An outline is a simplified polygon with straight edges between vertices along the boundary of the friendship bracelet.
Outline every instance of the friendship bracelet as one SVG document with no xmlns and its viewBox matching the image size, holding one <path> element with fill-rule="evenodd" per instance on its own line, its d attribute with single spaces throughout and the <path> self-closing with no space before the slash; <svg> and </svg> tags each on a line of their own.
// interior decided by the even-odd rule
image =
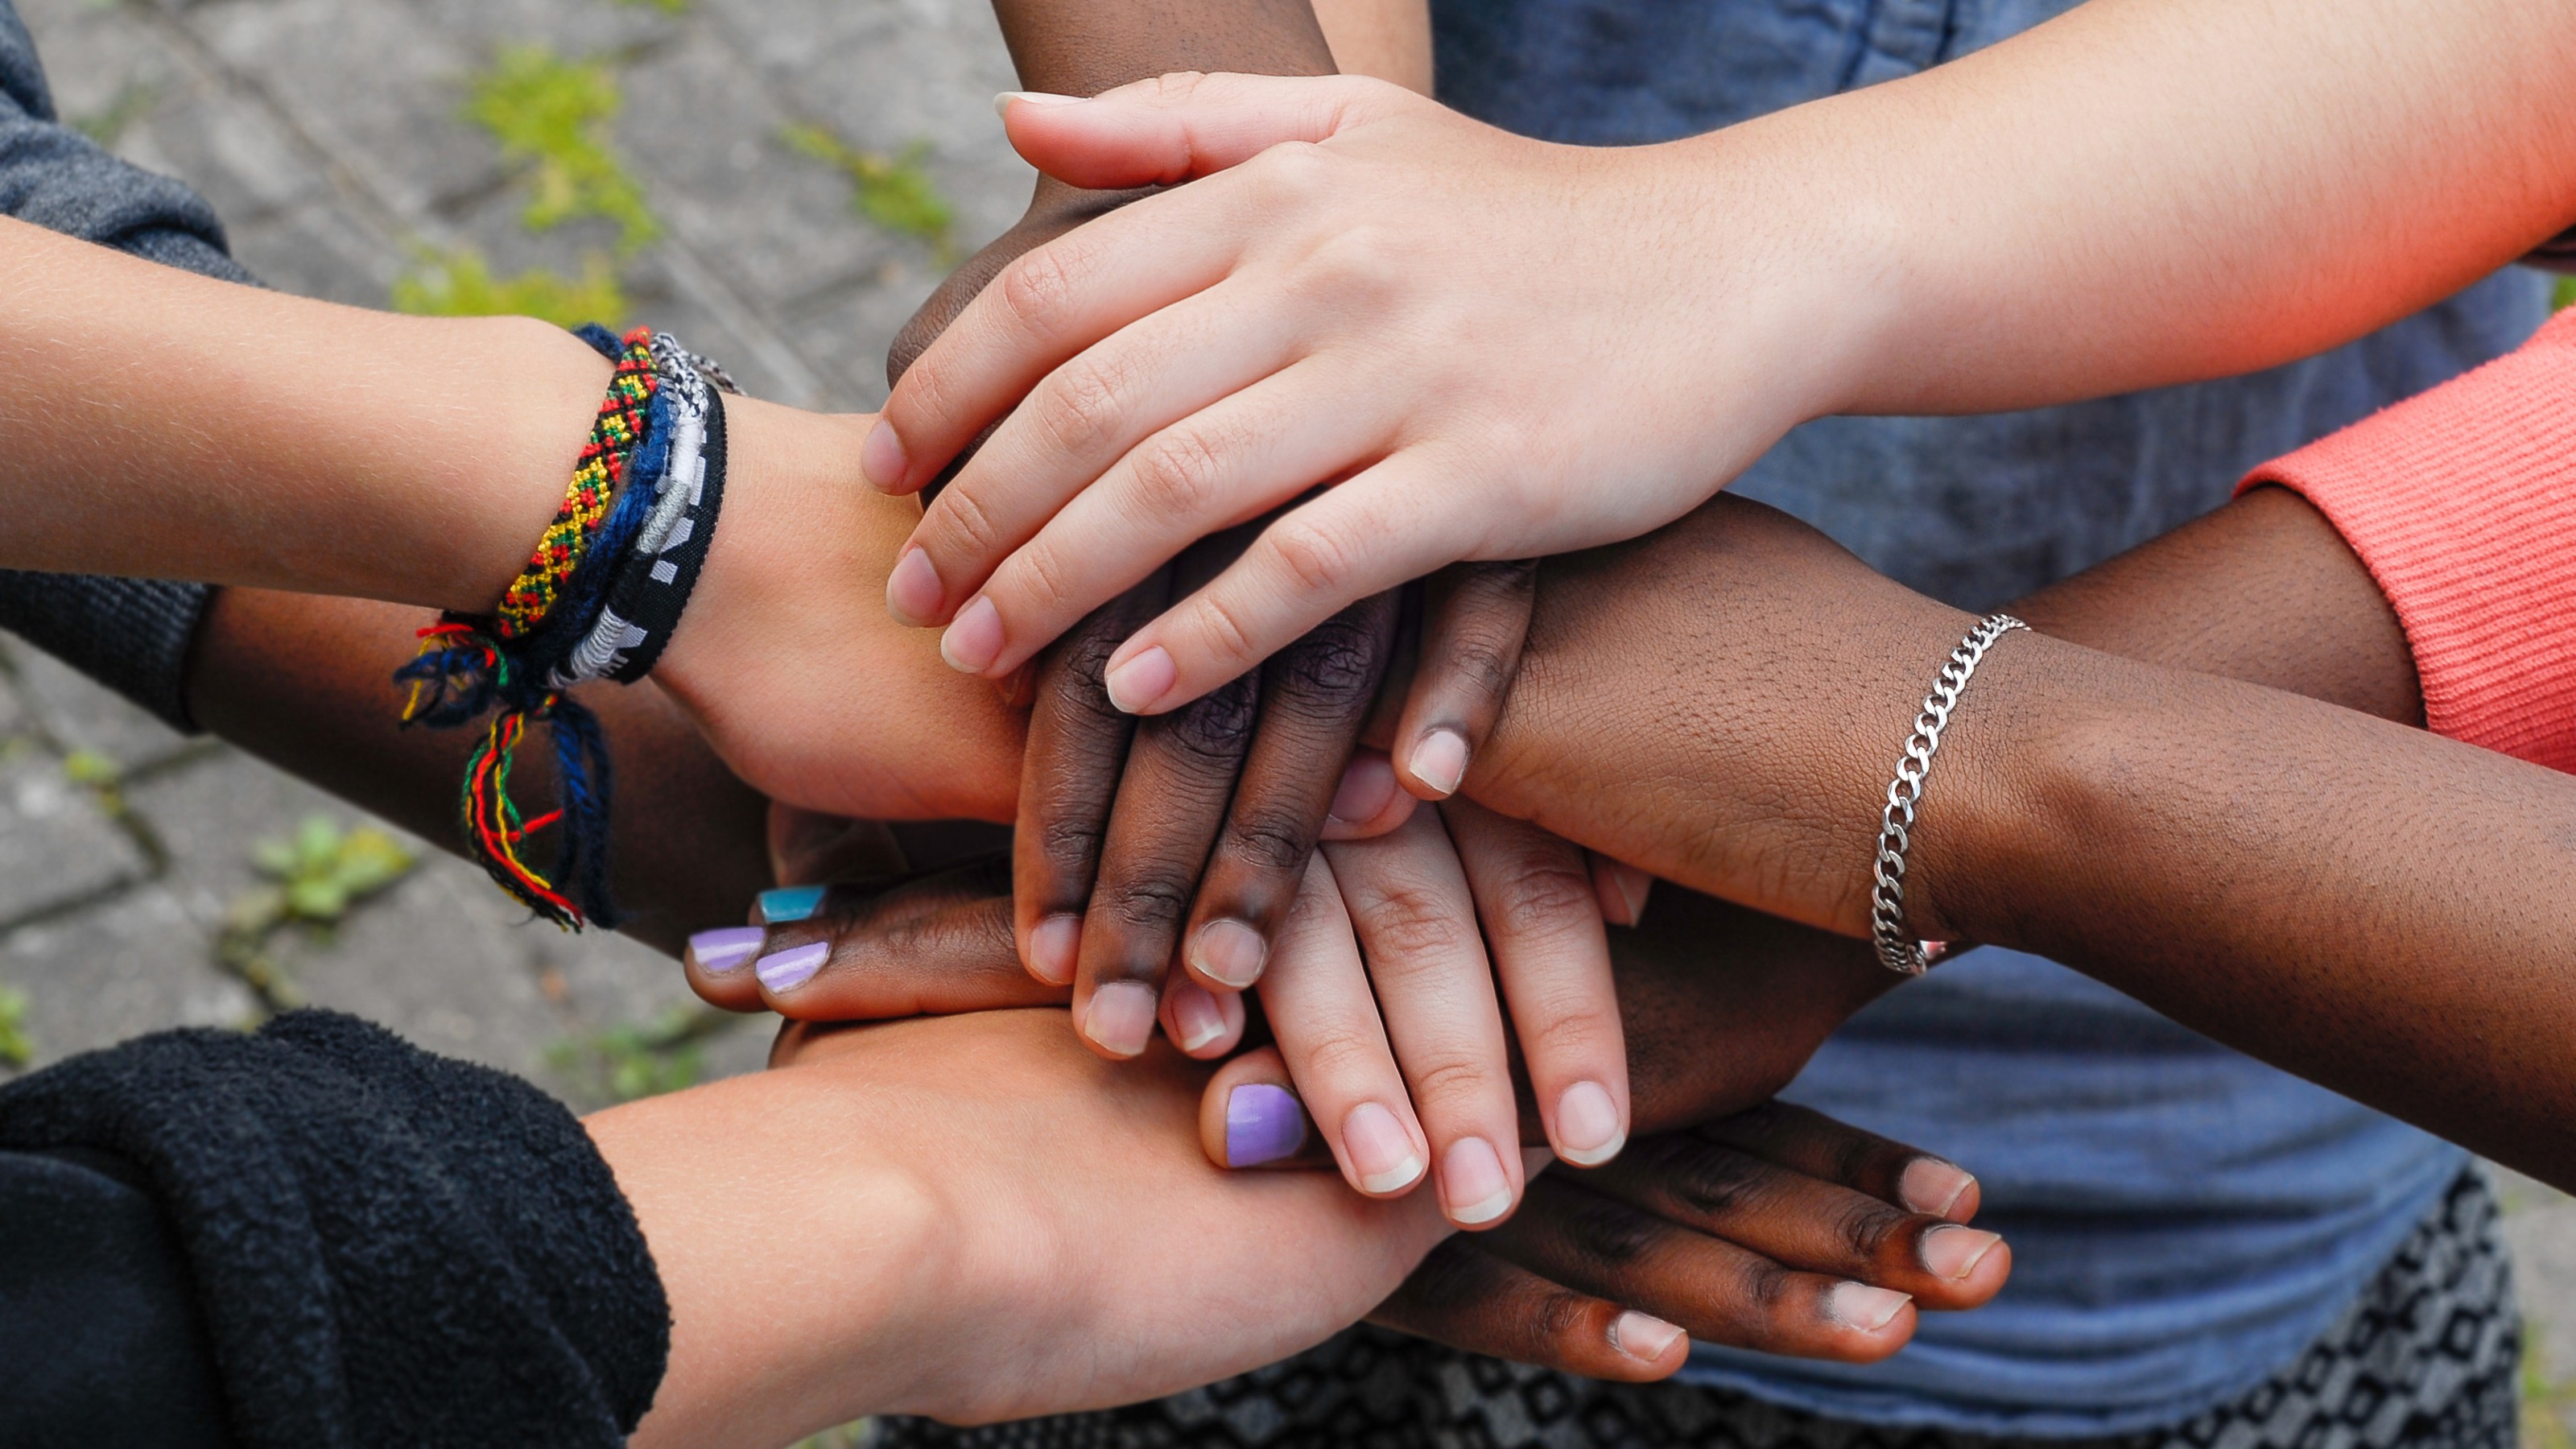
<svg viewBox="0 0 2576 1449">
<path fill-rule="evenodd" d="M 587 635 L 550 674 L 549 682 L 559 689 L 602 677 L 628 684 L 644 677 L 656 663 L 688 601 L 709 548 L 721 499 L 725 457 L 723 409 L 710 380 L 723 390 L 735 390 L 723 371 L 661 332 L 652 343 L 662 385 L 656 401 L 669 403 L 668 460 L 658 469 L 649 513 L 620 561 L 599 614 Z M 642 498 L 645 469 L 639 466 L 635 496 Z"/>
<path fill-rule="evenodd" d="M 1911 834 L 1928 772 L 1952 713 L 1983 656 L 2003 634 L 2029 626 L 2010 615 L 1998 613 L 1983 618 L 1948 657 L 1920 709 L 1887 792 L 1875 862 L 1872 901 L 1872 938 L 1880 963 L 1901 975 L 1920 975 L 1947 952 L 1947 943 L 1917 941 L 1903 931 L 1903 885 Z"/>
<path fill-rule="evenodd" d="M 412 686 L 402 721 L 438 728 L 460 726 L 501 706 L 467 764 L 460 805 L 469 851 L 501 888 L 541 917 L 576 931 L 588 920 L 613 928 L 620 919 L 609 888 L 610 763 L 596 716 L 564 691 L 591 678 L 643 678 L 676 625 L 706 553 L 722 482 L 723 417 L 706 382 L 733 388 L 723 371 L 646 327 L 620 338 L 593 324 L 576 333 L 616 365 L 607 392 L 556 514 L 492 615 L 445 614 L 422 634 L 421 654 L 394 676 Z M 515 751 L 534 722 L 547 723 L 556 750 L 560 805 L 537 819 L 524 818 L 509 790 Z M 560 827 L 556 861 L 542 873 L 519 854 L 526 836 L 551 825 Z"/>
</svg>

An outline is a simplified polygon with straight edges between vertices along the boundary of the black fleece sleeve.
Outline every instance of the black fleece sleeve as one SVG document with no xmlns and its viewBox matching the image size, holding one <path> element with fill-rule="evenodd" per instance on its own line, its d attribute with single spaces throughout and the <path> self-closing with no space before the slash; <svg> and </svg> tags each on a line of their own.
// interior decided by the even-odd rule
<svg viewBox="0 0 2576 1449">
<path fill-rule="evenodd" d="M 0 214 L 203 275 L 254 285 L 256 280 L 229 256 L 222 227 L 207 203 L 186 185 L 125 163 L 59 120 L 33 42 L 8 0 L 0 0 Z M 192 729 L 182 698 L 186 654 L 210 592 L 204 585 L 172 581 L 113 579 L 0 570 L 0 623 L 182 729 Z"/>
<path fill-rule="evenodd" d="M 123 1423 L 144 1410 L 187 1404 L 191 1385 L 218 1385 L 228 1437 L 166 1440 L 294 1449 L 370 1446 L 615 1446 L 648 1409 L 668 1357 L 668 1305 L 634 1217 L 580 1124 L 560 1105 L 515 1077 L 428 1055 L 355 1018 L 308 1010 L 279 1018 L 254 1035 L 205 1030 L 162 1033 L 71 1060 L 0 1089 L 0 1438 L 0 1444 L 42 1444 L 50 1427 Z M 150 1356 L 129 1383 L 98 1368 L 121 1354 Z M 76 1224 L 59 1213 L 75 1199 L 99 1205 Z M 85 1345 L 78 1353 L 41 1352 L 47 1344 Z"/>
</svg>

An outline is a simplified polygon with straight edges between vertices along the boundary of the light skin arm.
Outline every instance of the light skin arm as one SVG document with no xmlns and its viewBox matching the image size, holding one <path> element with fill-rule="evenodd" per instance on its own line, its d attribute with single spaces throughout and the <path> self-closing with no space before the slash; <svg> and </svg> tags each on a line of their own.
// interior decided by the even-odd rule
<svg viewBox="0 0 2576 1449">
<path fill-rule="evenodd" d="M 1426 1199 L 1374 1204 L 1323 1173 L 1229 1174 L 1204 1160 L 1194 1122 L 1204 1070 L 1165 1050 L 1138 1064 L 1106 1064 L 1080 1047 L 1057 1011 L 1022 1011 L 911 1021 L 823 1038 L 782 1069 L 614 1108 L 586 1121 L 640 1222 L 673 1309 L 672 1360 L 638 1445 L 774 1446 L 871 1413 L 908 1412 L 970 1422 L 1130 1402 L 1257 1367 L 1319 1341 L 1388 1295 L 1446 1229 Z M 1189 1234 L 1129 1231 L 1137 1223 L 1190 1223 Z"/>
<path fill-rule="evenodd" d="M 0 567 L 177 578 L 476 612 L 491 609 L 553 515 L 605 390 L 609 364 L 570 334 L 525 318 L 430 319 L 371 312 L 203 279 L 0 218 L 0 281 L 12 303 L 0 320 L 0 486 L 11 497 L 11 526 L 0 534 Z M 874 818 L 1009 817 L 1019 725 L 986 688 L 939 668 L 933 642 L 885 621 L 878 601 L 887 567 L 914 509 L 859 486 L 851 460 L 867 423 L 738 398 L 726 401 L 729 461 L 723 508 L 702 577 L 653 680 L 702 727 L 730 766 L 767 796 Z M 361 656 L 390 670 L 406 648 L 372 641 Z M 908 675 L 918 687 L 890 691 L 880 681 Z M 933 768 L 966 757 L 987 769 Z M 274 675 L 256 687 L 294 691 Z"/>
<path fill-rule="evenodd" d="M 913 622 L 970 629 L 973 668 L 1003 676 L 1095 603 L 1192 539 L 1336 483 L 1278 520 L 1228 573 L 1133 633 L 1109 671 L 1121 705 L 1149 714 L 1187 703 L 1352 599 L 1458 559 L 1526 558 L 1629 538 L 1681 515 L 1801 421 L 1833 413 L 1944 413 L 2022 408 L 2258 369 L 2350 339 L 2460 289 L 2576 219 L 2576 103 L 2556 81 L 2576 57 L 2566 0 L 2468 0 L 2464 4 L 2101 0 L 1956 62 L 1681 141 L 1633 148 L 1553 146 L 1504 134 L 1380 85 L 1233 76 L 1167 77 L 1085 105 L 1012 105 L 1013 143 L 1046 173 L 1090 187 L 1190 181 L 1023 260 L 892 395 L 865 462 L 880 487 L 915 489 L 990 421 L 1011 414 L 923 519 L 920 579 L 891 602 Z"/>
</svg>

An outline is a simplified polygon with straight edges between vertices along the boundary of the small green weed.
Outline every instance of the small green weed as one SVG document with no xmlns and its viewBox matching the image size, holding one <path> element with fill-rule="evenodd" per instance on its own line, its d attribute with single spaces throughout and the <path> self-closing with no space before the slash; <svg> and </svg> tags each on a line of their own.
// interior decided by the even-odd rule
<svg viewBox="0 0 2576 1449">
<path fill-rule="evenodd" d="M 363 825 L 345 831 L 327 816 L 307 817 L 291 839 L 262 841 L 253 847 L 253 863 L 271 883 L 254 889 L 233 902 L 215 941 L 215 962 L 250 985 L 267 1011 L 284 1011 L 300 1004 L 300 996 L 267 948 L 275 934 L 293 925 L 325 935 L 340 923 L 354 905 L 391 887 L 417 863 L 411 853 L 381 830 Z"/>
<path fill-rule="evenodd" d="M 102 147 L 113 148 L 131 126 L 149 114 L 160 98 L 157 88 L 146 83 L 135 82 L 125 85 L 109 103 L 97 112 L 72 118 L 70 123 L 74 128 Z"/>
<path fill-rule="evenodd" d="M 498 141 L 505 162 L 525 168 L 532 193 L 521 219 L 532 231 L 543 231 L 572 220 L 594 216 L 617 224 L 621 252 L 630 254 L 659 236 L 659 225 L 647 207 L 641 183 L 627 169 L 611 143 L 611 123 L 623 104 L 619 83 L 607 65 L 598 61 L 566 61 L 541 44 L 504 47 L 490 69 L 472 78 L 465 116 Z"/>
<path fill-rule="evenodd" d="M 621 1103 L 695 1086 L 703 1069 L 702 1042 L 737 1023 L 740 1018 L 707 1007 L 674 1006 L 650 1023 L 624 1023 L 599 1032 L 558 1041 L 548 1049 L 548 1065 L 591 1092 Z"/>
<path fill-rule="evenodd" d="M 0 1065 L 11 1069 L 24 1068 L 32 1061 L 35 1048 L 33 1040 L 26 1027 L 29 1002 L 25 992 L 0 985 Z"/>
<path fill-rule="evenodd" d="M 2528 1318 L 2523 1322 L 2522 1353 L 2519 1376 L 2521 1442 L 2532 1449 L 2576 1449 L 2576 1435 L 2570 1435 L 2571 1416 L 2576 1416 L 2576 1385 L 2550 1383 L 2546 1374 L 2542 1324 Z"/>
<path fill-rule="evenodd" d="M 922 164 L 928 153 L 928 143 L 916 141 L 895 158 L 856 147 L 822 126 L 798 123 L 781 129 L 780 138 L 790 149 L 842 171 L 854 181 L 853 207 L 874 223 L 897 234 L 920 238 L 930 243 L 943 266 L 954 260 L 953 213 Z"/>
<path fill-rule="evenodd" d="M 448 316 L 527 315 L 569 328 L 593 321 L 616 328 L 626 315 L 627 305 L 619 278 L 607 259 L 595 253 L 585 257 L 581 275 L 575 279 L 541 267 L 506 277 L 495 277 L 482 256 L 468 247 L 450 251 L 422 250 L 413 269 L 395 281 L 390 299 L 394 310 L 415 315 Z"/>
</svg>

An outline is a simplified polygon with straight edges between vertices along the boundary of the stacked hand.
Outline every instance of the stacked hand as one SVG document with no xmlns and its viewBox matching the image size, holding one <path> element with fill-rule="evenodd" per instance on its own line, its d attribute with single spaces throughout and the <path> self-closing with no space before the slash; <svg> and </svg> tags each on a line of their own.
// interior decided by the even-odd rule
<svg viewBox="0 0 2576 1449">
<path fill-rule="evenodd" d="M 1989 1234 L 1953 1226 L 1975 1212 L 1974 1182 L 1952 1165 L 1768 1100 L 1835 1026 L 1893 982 L 1860 946 L 1687 893 L 1666 891 L 1638 930 L 1616 932 L 1621 1010 L 1626 1014 L 1641 1138 L 1610 1168 L 1548 1167 L 1509 1226 L 1445 1244 L 1377 1314 L 1384 1321 L 1468 1348 L 1613 1378 L 1658 1378 L 1681 1361 L 1669 1323 L 1702 1341 L 1858 1361 L 1894 1352 L 1913 1332 L 1914 1308 L 1965 1309 L 1989 1299 L 2009 1271 L 2009 1251 Z M 1031 980 L 1016 964 L 1002 862 L 997 856 L 888 885 L 832 886 L 806 920 L 763 929 L 763 949 L 821 945 L 826 961 L 806 984 L 766 993 L 752 972 L 690 970 L 701 994 L 738 1009 L 767 1005 L 810 1023 L 1063 1001 L 1065 992 Z M 1308 1166 L 1328 1150 L 1308 1131 L 1275 1048 L 1237 1055 L 1208 1080 L 1199 1114 L 1202 1146 L 1221 1165 Z M 831 866 L 846 837 L 787 863 L 791 872 Z M 790 1024 L 781 1052 L 807 1041 L 816 1025 Z"/>
</svg>

